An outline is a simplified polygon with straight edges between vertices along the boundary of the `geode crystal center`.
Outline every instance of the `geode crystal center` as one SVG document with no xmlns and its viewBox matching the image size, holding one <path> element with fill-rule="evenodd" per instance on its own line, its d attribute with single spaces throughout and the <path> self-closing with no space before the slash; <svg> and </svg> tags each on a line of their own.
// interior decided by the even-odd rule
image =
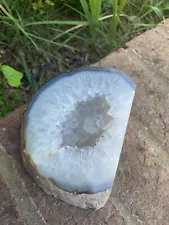
<svg viewBox="0 0 169 225">
<path fill-rule="evenodd" d="M 67 116 L 67 119 L 63 122 L 62 127 L 63 127 L 62 132 L 62 142 L 61 146 L 73 146 L 79 148 L 92 147 L 96 146 L 98 141 L 101 136 L 103 137 L 104 133 L 106 130 L 106 126 L 111 122 L 113 118 L 109 115 L 107 114 L 110 108 L 110 106 L 103 95 L 97 95 L 93 97 L 87 97 L 89 98 L 85 101 L 81 101 L 77 102 L 77 103 L 74 110 L 70 112 Z"/>
</svg>

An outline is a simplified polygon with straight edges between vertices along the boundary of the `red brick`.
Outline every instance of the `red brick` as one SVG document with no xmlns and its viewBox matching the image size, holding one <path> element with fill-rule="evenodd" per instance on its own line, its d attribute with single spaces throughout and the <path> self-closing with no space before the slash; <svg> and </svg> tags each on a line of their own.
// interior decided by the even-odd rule
<svg viewBox="0 0 169 225">
<path fill-rule="evenodd" d="M 169 47 L 168 49 L 169 43 L 169 37 L 166 33 L 169 29 L 168 20 L 163 23 L 165 27 L 161 28 L 162 24 L 159 24 L 156 29 L 153 29 L 146 32 L 137 37 L 126 44 L 126 46 L 132 49 L 144 60 L 149 63 L 149 66 L 154 70 L 155 68 L 156 72 L 156 76 L 165 76 L 169 79 L 169 72 L 168 74 L 169 66 Z M 162 33 L 161 29 L 166 29 L 165 36 L 163 31 L 163 35 Z"/>
<path fill-rule="evenodd" d="M 25 224 L 18 218 L 16 207 L 16 206 L 11 198 L 11 197 L 9 193 L 8 189 L 6 185 L 2 179 L 1 177 L 0 180 L 0 224 L 3 225 L 21 225 Z"/>
</svg>

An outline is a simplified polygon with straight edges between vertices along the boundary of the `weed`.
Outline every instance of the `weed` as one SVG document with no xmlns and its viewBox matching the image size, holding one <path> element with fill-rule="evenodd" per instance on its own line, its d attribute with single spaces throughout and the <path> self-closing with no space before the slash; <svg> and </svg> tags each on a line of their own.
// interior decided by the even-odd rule
<svg viewBox="0 0 169 225">
<path fill-rule="evenodd" d="M 20 72 L 11 67 L 12 66 L 4 65 L 0 64 L 0 72 L 2 72 L 8 83 L 11 87 L 19 87 L 21 84 L 21 79 L 23 78 L 23 74 Z"/>
</svg>

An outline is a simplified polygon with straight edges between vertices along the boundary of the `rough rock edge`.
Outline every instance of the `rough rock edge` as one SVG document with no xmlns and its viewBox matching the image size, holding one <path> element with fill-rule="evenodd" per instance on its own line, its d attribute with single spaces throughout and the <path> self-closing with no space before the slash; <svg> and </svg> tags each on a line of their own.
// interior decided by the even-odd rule
<svg viewBox="0 0 169 225">
<path fill-rule="evenodd" d="M 36 166 L 32 160 L 25 147 L 25 142 L 24 127 L 22 124 L 21 133 L 21 155 L 23 163 L 24 166 L 31 176 L 35 182 L 42 190 L 48 194 L 60 199 L 65 202 L 72 205 L 85 209 L 89 208 L 97 210 L 103 208 L 106 203 L 110 195 L 111 191 L 111 189 L 109 189 L 105 191 L 92 194 L 82 193 L 83 194 L 71 193 L 66 191 L 60 188 L 53 182 L 48 178 L 40 175 L 37 170 Z"/>
</svg>

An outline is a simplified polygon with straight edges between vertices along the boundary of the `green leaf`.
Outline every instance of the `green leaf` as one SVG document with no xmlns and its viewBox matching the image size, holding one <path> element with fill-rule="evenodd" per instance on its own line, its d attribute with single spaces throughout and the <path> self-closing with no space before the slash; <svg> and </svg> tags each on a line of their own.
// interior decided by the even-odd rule
<svg viewBox="0 0 169 225">
<path fill-rule="evenodd" d="M 161 20 L 166 18 L 163 17 L 165 16 L 164 15 L 161 9 L 158 8 L 154 6 L 149 7 L 152 9 Z"/>
<path fill-rule="evenodd" d="M 90 25 L 92 23 L 92 19 L 91 14 L 88 3 L 86 0 L 80 0 L 84 13 Z"/>
<path fill-rule="evenodd" d="M 36 21 L 25 24 L 25 28 L 26 26 L 41 25 L 87 25 L 87 22 L 85 21 L 66 21 L 62 20 L 64 21 L 58 20 L 50 20 L 52 21 L 46 20 L 42 20 L 44 21 Z"/>
<path fill-rule="evenodd" d="M 12 87 L 19 87 L 21 84 L 21 79 L 23 78 L 23 74 L 20 72 L 16 70 L 9 66 L 3 65 L 1 65 L 0 69 L 1 71 L 4 75 L 7 80 L 9 85 Z"/>
</svg>

